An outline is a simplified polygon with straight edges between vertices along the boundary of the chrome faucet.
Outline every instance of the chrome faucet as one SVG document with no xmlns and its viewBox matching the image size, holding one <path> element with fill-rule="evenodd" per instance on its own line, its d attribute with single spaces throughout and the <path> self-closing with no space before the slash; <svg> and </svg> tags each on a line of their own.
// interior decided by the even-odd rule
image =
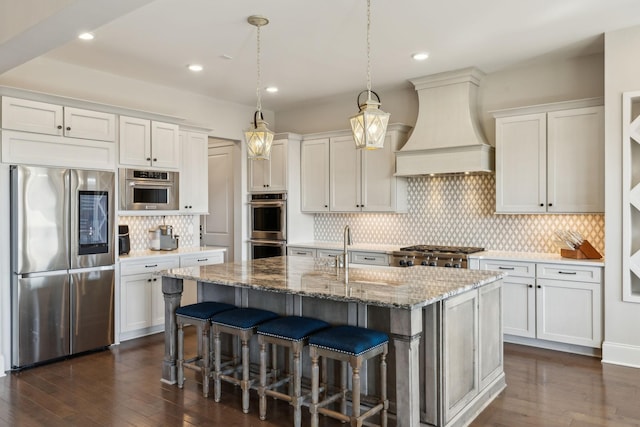
<svg viewBox="0 0 640 427">
<path fill-rule="evenodd" d="M 346 225 L 344 229 L 344 236 L 343 241 L 344 247 L 342 255 L 343 260 L 344 270 L 345 284 L 348 284 L 349 263 L 348 259 L 347 246 L 352 244 L 352 239 L 349 225 Z"/>
</svg>

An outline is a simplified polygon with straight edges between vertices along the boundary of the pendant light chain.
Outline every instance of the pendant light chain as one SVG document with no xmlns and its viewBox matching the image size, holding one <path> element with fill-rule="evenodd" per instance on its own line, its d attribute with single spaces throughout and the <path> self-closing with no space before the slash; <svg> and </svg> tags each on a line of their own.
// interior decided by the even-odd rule
<svg viewBox="0 0 640 427">
<path fill-rule="evenodd" d="M 371 0 L 367 0 L 367 37 L 366 42 L 367 40 L 367 84 L 368 100 L 371 100 L 371 72 L 370 49 L 370 31 L 371 21 L 370 4 Z"/>
<path fill-rule="evenodd" d="M 257 86 L 256 90 L 257 98 L 257 109 L 260 114 L 261 110 L 261 89 L 260 91 L 261 83 L 261 41 L 260 37 L 261 31 L 261 26 L 257 26 Z"/>
</svg>

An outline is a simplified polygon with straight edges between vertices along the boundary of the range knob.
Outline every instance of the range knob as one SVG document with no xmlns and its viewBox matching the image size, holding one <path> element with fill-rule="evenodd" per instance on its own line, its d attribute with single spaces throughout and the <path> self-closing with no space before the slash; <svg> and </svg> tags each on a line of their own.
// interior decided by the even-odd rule
<svg viewBox="0 0 640 427">
<path fill-rule="evenodd" d="M 402 266 L 406 266 L 406 260 L 402 259 L 400 260 L 399 261 L 399 265 Z"/>
<path fill-rule="evenodd" d="M 429 262 L 429 266 L 437 266 L 438 257 L 435 257 L 434 259 Z"/>
<path fill-rule="evenodd" d="M 422 266 L 428 266 L 428 264 L 427 260 L 423 260 L 421 263 Z"/>
<path fill-rule="evenodd" d="M 453 264 L 453 267 L 456 268 L 462 268 L 462 265 L 463 259 L 461 258 L 457 260 L 457 262 Z"/>
<path fill-rule="evenodd" d="M 445 265 L 444 266 L 448 268 L 453 267 L 453 258 L 451 258 L 449 262 L 445 263 Z"/>
<path fill-rule="evenodd" d="M 410 267 L 414 265 L 414 261 L 412 260 L 408 260 L 407 263 L 406 263 L 408 267 Z"/>
</svg>

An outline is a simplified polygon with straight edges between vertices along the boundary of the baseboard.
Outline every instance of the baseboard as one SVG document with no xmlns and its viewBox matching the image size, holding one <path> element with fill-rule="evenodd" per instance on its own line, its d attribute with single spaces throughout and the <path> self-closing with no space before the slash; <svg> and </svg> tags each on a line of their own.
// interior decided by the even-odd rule
<svg viewBox="0 0 640 427">
<path fill-rule="evenodd" d="M 603 344 L 602 353 L 602 362 L 605 363 L 618 365 L 636 368 L 640 368 L 640 346 L 636 346 L 605 341 Z"/>
<path fill-rule="evenodd" d="M 584 355 L 594 357 L 601 357 L 602 354 L 601 349 L 570 344 L 549 341 L 504 334 L 504 342 L 530 346 L 552 350 Z"/>
</svg>

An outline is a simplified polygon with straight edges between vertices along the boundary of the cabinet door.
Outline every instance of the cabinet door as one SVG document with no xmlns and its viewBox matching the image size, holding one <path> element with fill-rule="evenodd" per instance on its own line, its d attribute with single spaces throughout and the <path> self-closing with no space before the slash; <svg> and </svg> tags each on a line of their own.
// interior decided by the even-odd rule
<svg viewBox="0 0 640 427">
<path fill-rule="evenodd" d="M 120 285 L 121 289 L 121 332 L 129 332 L 145 328 L 150 326 L 151 312 L 151 284 L 152 274 L 138 274 L 140 275 L 122 276 Z"/>
<path fill-rule="evenodd" d="M 504 333 L 512 335 L 532 338 L 536 338 L 536 303 L 535 278 L 517 277 L 506 276 L 503 280 L 503 296 L 504 300 L 503 309 L 503 321 Z"/>
<path fill-rule="evenodd" d="M 3 129 L 9 129 L 37 133 L 61 136 L 63 135 L 63 107 L 58 105 L 34 101 L 19 99 L 6 96 L 2 98 L 2 106 L 1 123 Z"/>
<path fill-rule="evenodd" d="M 113 114 L 68 107 L 64 107 L 64 135 L 68 137 L 106 141 L 112 142 L 115 141 L 115 115 Z"/>
<path fill-rule="evenodd" d="M 604 212 L 604 127 L 603 106 L 548 112 L 548 139 L 547 143 L 548 157 L 548 212 L 576 212 L 580 213 L 599 212 Z"/>
<path fill-rule="evenodd" d="M 165 304 L 164 299 L 164 295 L 162 292 L 162 280 L 161 276 L 153 275 L 150 280 L 150 299 L 151 303 L 150 326 L 164 325 Z"/>
<path fill-rule="evenodd" d="M 496 212 L 500 213 L 537 212 L 546 212 L 547 206 L 546 189 L 546 113 L 500 118 L 496 119 Z"/>
<path fill-rule="evenodd" d="M 262 192 L 267 191 L 269 172 L 269 160 L 262 159 L 248 160 L 248 169 L 249 177 L 248 175 L 249 192 Z"/>
<path fill-rule="evenodd" d="M 443 341 L 444 397 L 445 424 L 450 420 L 478 394 L 478 361 L 476 351 L 478 344 L 478 290 L 472 290 L 451 298 L 444 302 L 443 325 Z"/>
<path fill-rule="evenodd" d="M 181 155 L 180 182 L 180 209 L 185 212 L 196 214 L 206 214 L 208 210 L 208 163 L 207 158 L 208 136 L 202 133 L 188 132 L 180 132 Z"/>
<path fill-rule="evenodd" d="M 163 122 L 151 121 L 151 148 L 152 166 L 157 168 L 166 169 L 179 169 L 179 129 L 178 125 Z"/>
<path fill-rule="evenodd" d="M 600 283 L 575 282 L 545 279 L 538 279 L 536 292 L 537 314 L 537 338 L 554 341 L 591 347 L 600 348 L 602 339 L 601 300 L 601 288 Z"/>
<path fill-rule="evenodd" d="M 151 166 L 151 122 L 148 120 L 130 117 L 120 116 L 119 121 L 119 145 L 120 149 L 119 154 L 120 164 L 130 166 L 136 166 L 147 167 Z"/>
<path fill-rule="evenodd" d="M 270 191 L 287 191 L 287 140 L 278 140 L 273 142 L 269 163 L 268 170 L 269 175 L 268 176 L 267 189 Z"/>
<path fill-rule="evenodd" d="M 393 150 L 393 146 L 390 135 L 387 135 L 383 148 L 374 150 L 365 150 L 361 151 L 362 161 L 361 192 L 362 190 L 361 205 L 362 211 L 381 212 L 387 211 L 391 212 L 396 210 L 396 189 L 394 173 L 395 173 L 395 158 Z"/>
<path fill-rule="evenodd" d="M 325 212 L 329 211 L 329 138 L 314 140 L 306 140 L 302 142 L 301 151 L 301 211 L 306 212 Z"/>
<path fill-rule="evenodd" d="M 330 143 L 330 176 L 329 180 L 330 184 L 330 211 L 335 212 L 361 212 L 361 152 L 355 148 L 355 146 L 352 136 L 347 137 L 341 137 L 331 138 Z"/>
<path fill-rule="evenodd" d="M 479 318 L 478 323 L 479 332 L 478 343 L 479 389 L 482 390 L 503 372 L 503 325 L 502 312 L 501 308 L 503 303 L 503 290 L 501 280 L 478 289 L 479 306 L 478 311 Z"/>
<path fill-rule="evenodd" d="M 287 256 L 294 256 L 315 257 L 316 255 L 316 249 L 314 248 L 309 248 L 291 247 L 287 247 Z"/>
</svg>

